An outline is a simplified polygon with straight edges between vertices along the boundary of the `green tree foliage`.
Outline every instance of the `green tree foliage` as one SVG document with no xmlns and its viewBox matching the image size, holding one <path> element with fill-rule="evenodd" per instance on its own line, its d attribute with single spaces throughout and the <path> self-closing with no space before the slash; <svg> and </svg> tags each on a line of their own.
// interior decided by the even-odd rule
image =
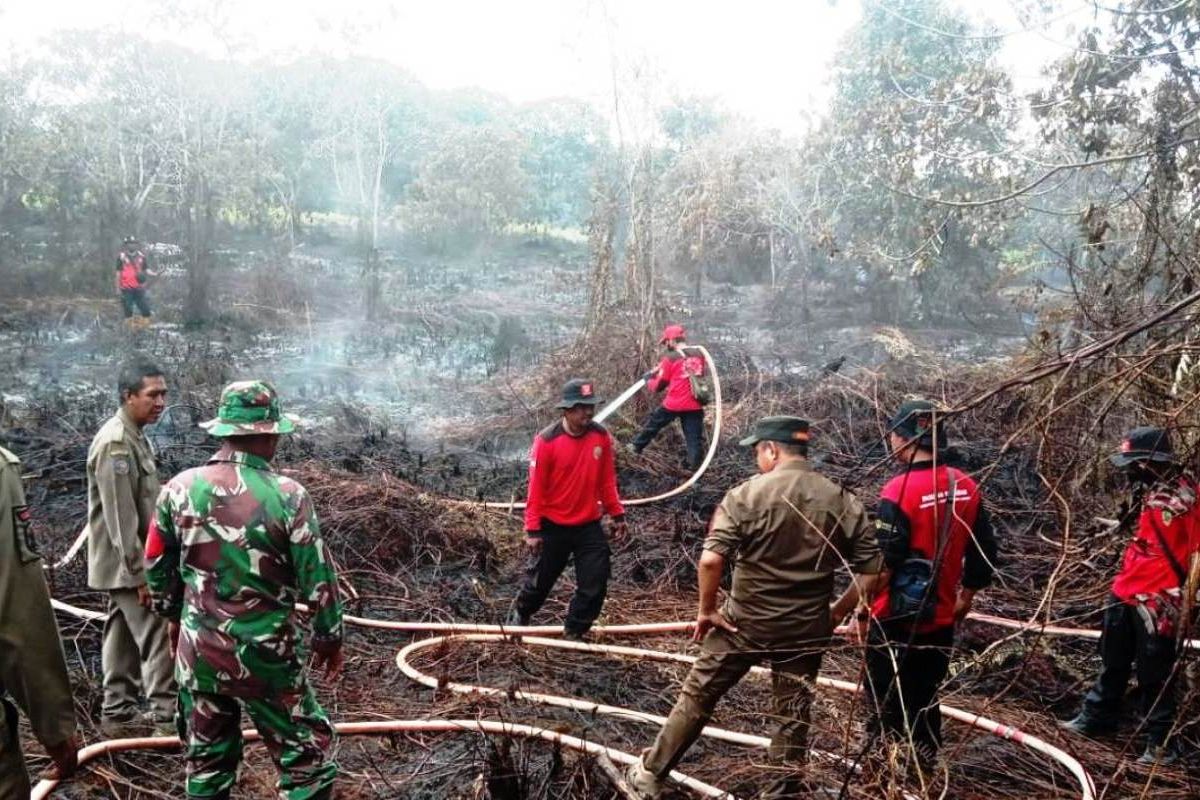
<svg viewBox="0 0 1200 800">
<path fill-rule="evenodd" d="M 1163 3 L 1136 1 L 1111 4 L 1109 12 L 1079 33 L 1077 46 L 1052 68 L 1052 83 L 1032 99 L 1044 143 L 1058 152 L 1058 162 L 1073 165 L 1068 172 L 1070 183 L 1063 189 L 1078 212 L 1067 258 L 1083 297 L 1091 306 L 1090 319 L 1120 326 L 1142 316 L 1149 305 L 1188 294 L 1197 288 L 1197 227 L 1200 222 L 1200 39 L 1200 13 L 1195 2 Z"/>
<path fill-rule="evenodd" d="M 596 114 L 581 102 L 556 101 L 515 108 L 501 97 L 478 91 L 430 92 L 401 68 L 367 59 L 303 59 L 286 65 L 213 59 L 180 46 L 149 41 L 136 36 L 75 32 L 47 41 L 36 59 L 0 64 L 0 205 L 7 219 L 46 223 L 64 242 L 87 241 L 89 274 L 97 288 L 108 280 L 108 265 L 121 236 L 128 233 L 184 245 L 190 267 L 189 319 L 205 317 L 211 247 L 223 229 L 238 227 L 273 237 L 285 252 L 296 244 L 306 212 L 334 212 L 354 219 L 363 256 L 376 248 L 386 225 L 439 246 L 494 234 L 514 224 L 582 227 L 590 212 L 589 191 L 597 155 L 606 144 L 606 130 Z"/>
<path fill-rule="evenodd" d="M 517 109 L 513 117 L 513 127 L 524 144 L 520 162 L 529 183 L 529 218 L 539 224 L 581 228 L 586 224 L 590 210 L 589 185 L 607 146 L 607 135 L 603 121 L 591 107 L 578 100 L 558 99 L 531 104 Z"/>
<path fill-rule="evenodd" d="M 422 162 L 397 215 L 402 228 L 437 249 L 444 249 L 456 242 L 476 242 L 482 236 L 499 232 L 512 223 L 519 221 L 527 202 L 528 182 L 520 162 L 522 146 L 514 132 L 495 126 L 463 127 L 443 136 L 438 145 Z"/>
<path fill-rule="evenodd" d="M 940 198 L 968 201 L 1001 193 L 1010 175 L 1007 152 L 1017 116 L 1008 75 L 995 63 L 999 41 L 983 37 L 961 13 L 942 0 L 890 0 L 887 4 L 863 3 L 863 18 L 842 43 L 834 68 L 834 98 L 829 116 L 804 153 L 812 171 L 810 196 L 817 199 L 835 251 L 849 274 L 860 269 L 875 318 L 895 320 L 932 316 L 950 309 L 954 299 L 986 286 L 1007 231 L 1007 209 L 1003 206 L 963 209 L 938 204 Z"/>
<path fill-rule="evenodd" d="M 663 201 L 658 208 L 661 228 L 660 246 L 664 248 L 668 263 L 690 274 L 694 294 L 699 296 L 704 275 L 735 282 L 754 281 L 775 282 L 771 252 L 773 231 L 771 205 L 777 201 L 767 186 L 795 157 L 795 148 L 778 137 L 759 133 L 735 125 L 718 132 L 710 132 L 691 142 L 672 159 L 661 180 Z"/>
</svg>

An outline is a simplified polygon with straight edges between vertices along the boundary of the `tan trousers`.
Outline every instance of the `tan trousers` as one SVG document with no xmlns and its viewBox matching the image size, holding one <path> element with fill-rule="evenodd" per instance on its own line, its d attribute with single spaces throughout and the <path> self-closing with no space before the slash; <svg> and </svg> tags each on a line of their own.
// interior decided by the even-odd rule
<svg viewBox="0 0 1200 800">
<path fill-rule="evenodd" d="M 768 751 L 769 761 L 790 767 L 772 784 L 765 797 L 795 796 L 800 790 L 801 771 L 807 758 L 807 740 L 815 681 L 826 645 L 825 641 L 790 645 L 785 649 L 758 647 L 740 635 L 715 628 L 704 638 L 701 654 L 690 670 L 677 701 L 653 745 L 643 758 L 644 768 L 663 780 L 676 766 L 709 721 L 718 702 L 754 666 L 764 661 L 770 662 L 773 699 L 773 716 L 779 721 Z"/>
<path fill-rule="evenodd" d="M 0 697 L 0 800 L 15 800 L 29 798 L 31 790 L 30 781 L 21 749 L 20 736 L 17 724 L 17 709 L 6 697 Z"/>
<path fill-rule="evenodd" d="M 175 706 L 174 660 L 170 651 L 167 622 L 139 604 L 136 589 L 109 590 L 109 605 L 102 645 L 103 697 L 102 716 L 106 718 L 125 718 L 138 711 L 139 691 L 143 689 L 152 713 L 165 721 L 173 718 Z"/>
</svg>

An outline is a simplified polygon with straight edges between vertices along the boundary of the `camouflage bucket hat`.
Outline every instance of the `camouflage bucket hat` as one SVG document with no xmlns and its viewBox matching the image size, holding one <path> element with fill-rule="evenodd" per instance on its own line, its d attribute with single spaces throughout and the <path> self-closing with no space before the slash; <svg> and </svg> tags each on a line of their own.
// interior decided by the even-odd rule
<svg viewBox="0 0 1200 800">
<path fill-rule="evenodd" d="M 222 392 L 217 417 L 199 424 L 213 437 L 226 437 L 260 434 L 287 434 L 295 431 L 297 416 L 283 413 L 281 401 L 272 385 L 265 381 L 255 380 L 236 382 L 229 385 Z"/>
</svg>

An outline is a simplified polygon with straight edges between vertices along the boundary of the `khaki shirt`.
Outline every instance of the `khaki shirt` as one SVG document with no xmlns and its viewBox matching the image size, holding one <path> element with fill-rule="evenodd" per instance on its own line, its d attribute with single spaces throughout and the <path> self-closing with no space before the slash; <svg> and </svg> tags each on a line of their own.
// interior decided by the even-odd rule
<svg viewBox="0 0 1200 800">
<path fill-rule="evenodd" d="M 844 564 L 856 573 L 873 574 L 880 571 L 882 562 L 873 527 L 860 500 L 813 470 L 807 461 L 786 461 L 767 474 L 759 475 L 728 491 L 716 510 L 703 548 L 735 561 L 731 590 L 721 611 L 748 638 L 770 642 L 828 637 L 831 629 L 829 610 L 834 586 L 833 571 Z"/>
<path fill-rule="evenodd" d="M 73 700 L 64 654 L 42 567 L 31 532 L 30 511 L 26 504 L 20 477 L 20 462 L 12 453 L 0 447 L 0 695 L 6 694 L 12 698 L 29 719 L 34 735 L 44 745 L 52 747 L 66 741 L 76 730 Z"/>
<path fill-rule="evenodd" d="M 144 544 L 160 487 L 154 455 L 147 439 L 122 408 L 100 428 L 89 449 L 87 461 L 88 507 L 88 583 L 91 588 L 101 590 L 139 587 L 145 583 L 143 561 Z"/>
</svg>

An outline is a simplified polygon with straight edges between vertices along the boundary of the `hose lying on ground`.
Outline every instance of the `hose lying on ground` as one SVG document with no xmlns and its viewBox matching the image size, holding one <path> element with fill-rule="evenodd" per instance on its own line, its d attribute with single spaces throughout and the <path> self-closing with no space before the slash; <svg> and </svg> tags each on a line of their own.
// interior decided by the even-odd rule
<svg viewBox="0 0 1200 800">
<path fill-rule="evenodd" d="M 499 721 L 479 720 L 431 720 L 409 719 L 340 723 L 334 726 L 340 735 L 386 735 L 411 732 L 443 732 L 452 733 L 473 732 L 514 737 L 539 738 L 590 755 L 605 755 L 617 763 L 633 764 L 638 758 L 626 752 L 557 732 L 534 726 Z M 181 745 L 178 737 L 144 737 L 108 740 L 90 745 L 80 750 L 78 755 L 81 766 L 103 755 L 122 752 L 149 750 L 178 750 Z M 723 790 L 677 772 L 672 772 L 672 779 L 705 797 L 735 799 Z M 60 782 L 42 779 L 32 791 L 29 800 L 44 800 L 52 794 Z M 253 742 L 260 738 L 255 730 L 248 729 L 242 732 L 246 741 Z"/>
<path fill-rule="evenodd" d="M 660 725 L 663 717 L 634 710 L 566 697 L 454 683 L 444 684 L 412 667 L 407 660 L 413 652 L 456 638 L 466 641 L 495 641 L 519 639 L 529 645 L 690 664 L 696 658 L 683 654 L 621 646 L 561 641 L 549 637 L 562 634 L 561 626 L 511 626 L 391 621 L 346 615 L 345 623 L 395 632 L 449 634 L 416 641 L 402 648 L 396 655 L 397 666 L 409 678 L 424 685 L 465 694 L 507 695 L 518 699 Z M 1079 761 L 1062 750 L 1020 729 L 975 713 L 942 704 L 940 708 L 945 716 L 1050 757 L 1069 771 L 1079 783 L 1080 800 L 1096 800 L 1094 780 Z M 668 622 L 650 624 L 598 626 L 592 630 L 604 635 L 649 635 L 691 630 L 692 622 Z M 1039 630 L 1056 635 L 1091 635 L 1092 631 L 1026 623 L 992 616 L 970 615 L 985 622 L 1025 630 Z M 106 750 L 104 741 L 88 747 L 97 748 L 88 758 L 110 751 L 169 748 L 178 741 L 172 737 L 112 741 L 116 742 L 147 742 L 144 748 L 130 744 Z M 704 736 L 762 748 L 767 739 L 717 728 L 705 728 Z M 476 730 L 503 734 L 547 738 L 524 725 L 507 732 L 503 729 L 465 728 L 452 721 L 449 728 L 412 728 L 416 730 Z M 672 779 L 709 797 L 727 797 L 727 793 L 681 774 L 672 773 Z M 105 615 L 55 601 L 55 608 L 75 616 L 93 621 Z M 861 690 L 856 683 L 819 676 L 819 685 L 852 693 Z M 346 723 L 365 726 L 442 724 L 431 720 Z M 634 755 L 602 747 L 615 762 L 632 763 Z M 54 783 L 43 780 L 33 798 L 48 797 Z M 389 733 L 388 729 L 346 729 L 361 733 Z M 477 721 L 480 726 L 504 726 L 508 723 Z M 818 753 L 818 757 L 840 759 L 837 755 Z M 752 671 L 757 674 L 769 673 L 765 668 L 757 667 Z M 564 737 L 562 743 L 575 749 Z"/>
</svg>

